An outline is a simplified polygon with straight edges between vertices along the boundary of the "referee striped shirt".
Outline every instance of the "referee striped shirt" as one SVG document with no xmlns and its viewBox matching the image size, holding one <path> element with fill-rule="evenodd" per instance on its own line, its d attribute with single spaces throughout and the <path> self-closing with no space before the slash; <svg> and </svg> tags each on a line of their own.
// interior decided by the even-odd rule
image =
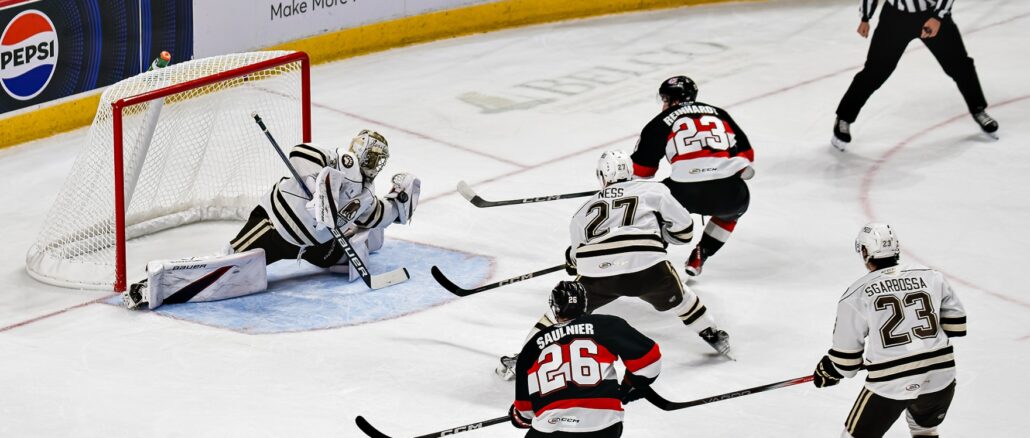
<svg viewBox="0 0 1030 438">
<path fill-rule="evenodd" d="M 942 20 L 949 15 L 950 15 L 954 0 L 885 0 L 887 4 L 903 12 L 911 12 L 911 13 L 932 11 L 935 17 Z M 872 17 L 877 7 L 878 0 L 861 0 L 861 4 L 860 9 L 863 21 L 869 21 Z"/>
</svg>

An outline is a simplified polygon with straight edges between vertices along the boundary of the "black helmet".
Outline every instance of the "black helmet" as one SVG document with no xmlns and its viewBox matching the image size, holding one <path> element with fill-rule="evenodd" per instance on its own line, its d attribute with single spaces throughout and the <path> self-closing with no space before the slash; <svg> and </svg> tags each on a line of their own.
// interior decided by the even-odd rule
<svg viewBox="0 0 1030 438">
<path fill-rule="evenodd" d="M 659 95 L 665 102 L 692 102 L 696 100 L 698 92 L 698 88 L 695 82 L 686 76 L 674 76 L 662 82 L 659 89 Z"/>
<path fill-rule="evenodd" d="M 555 316 L 566 320 L 577 318 L 585 313 L 587 306 L 587 302 L 586 291 L 583 285 L 577 281 L 560 281 L 551 292 L 550 303 L 551 308 Z"/>
</svg>

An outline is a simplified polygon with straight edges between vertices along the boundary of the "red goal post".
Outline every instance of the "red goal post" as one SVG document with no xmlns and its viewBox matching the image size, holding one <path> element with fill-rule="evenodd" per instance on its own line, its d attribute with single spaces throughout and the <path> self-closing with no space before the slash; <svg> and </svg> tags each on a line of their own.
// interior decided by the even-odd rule
<svg viewBox="0 0 1030 438">
<path fill-rule="evenodd" d="M 127 240 L 185 224 L 206 220 L 243 219 L 259 198 L 286 170 L 248 115 L 258 111 L 269 123 L 269 127 L 286 146 L 311 140 L 310 90 L 310 60 L 304 52 L 255 52 L 227 55 L 184 62 L 124 80 L 105 91 L 87 141 L 27 258 L 27 270 L 37 280 L 59 286 L 124 291 L 127 285 Z M 82 186 L 94 189 L 84 193 Z M 177 258 L 183 254 L 166 254 Z"/>
</svg>

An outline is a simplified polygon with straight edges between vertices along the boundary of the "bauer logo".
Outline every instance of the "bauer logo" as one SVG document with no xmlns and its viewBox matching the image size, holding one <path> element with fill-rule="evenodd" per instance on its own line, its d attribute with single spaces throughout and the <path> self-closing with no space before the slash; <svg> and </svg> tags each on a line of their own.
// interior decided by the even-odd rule
<svg viewBox="0 0 1030 438">
<path fill-rule="evenodd" d="M 44 91 L 52 78 L 56 67 L 58 55 L 58 37 L 55 26 L 48 16 L 37 10 L 27 10 L 17 15 L 7 25 L 0 37 L 0 83 L 7 94 L 15 99 L 24 101 L 34 98 Z"/>
</svg>

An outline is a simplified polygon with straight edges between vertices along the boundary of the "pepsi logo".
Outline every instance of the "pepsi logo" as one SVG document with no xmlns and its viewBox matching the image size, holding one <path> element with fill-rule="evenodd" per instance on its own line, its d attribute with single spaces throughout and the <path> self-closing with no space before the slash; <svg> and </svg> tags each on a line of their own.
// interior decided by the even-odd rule
<svg viewBox="0 0 1030 438">
<path fill-rule="evenodd" d="M 20 13 L 9 22 L 0 38 L 0 84 L 7 94 L 17 100 L 30 100 L 45 90 L 54 74 L 58 57 L 58 37 L 55 26 L 48 16 L 37 10 L 27 10 Z"/>
</svg>

